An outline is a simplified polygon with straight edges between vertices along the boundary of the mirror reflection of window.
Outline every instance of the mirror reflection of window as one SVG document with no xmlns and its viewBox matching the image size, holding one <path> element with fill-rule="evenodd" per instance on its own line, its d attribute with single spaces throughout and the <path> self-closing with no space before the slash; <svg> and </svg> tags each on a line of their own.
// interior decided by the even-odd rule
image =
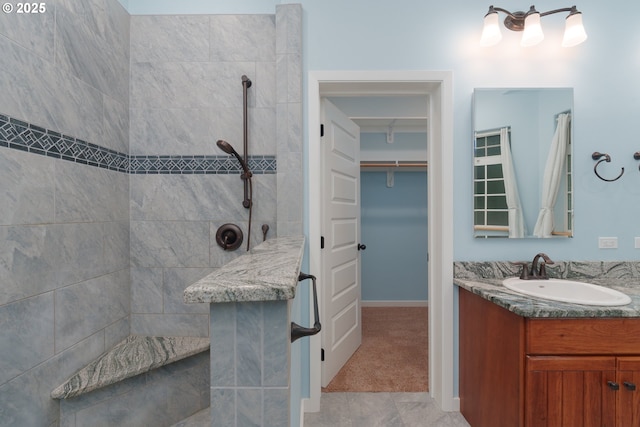
<svg viewBox="0 0 640 427">
<path fill-rule="evenodd" d="M 570 147 L 567 154 L 566 169 L 566 180 L 565 184 L 566 190 L 566 197 L 564 201 L 564 204 L 566 215 L 564 218 L 564 228 L 566 231 L 565 233 L 560 235 L 572 236 L 573 230 L 573 206 L 572 202 L 573 198 L 573 185 L 572 174 L 573 172 L 571 168 L 572 163 L 571 154 L 572 151 Z M 569 146 L 571 146 L 571 138 L 569 141 Z"/>
<path fill-rule="evenodd" d="M 476 133 L 474 163 L 474 228 L 477 237 L 507 237 L 509 232 L 508 211 L 502 162 L 500 134 L 500 129 Z"/>
</svg>

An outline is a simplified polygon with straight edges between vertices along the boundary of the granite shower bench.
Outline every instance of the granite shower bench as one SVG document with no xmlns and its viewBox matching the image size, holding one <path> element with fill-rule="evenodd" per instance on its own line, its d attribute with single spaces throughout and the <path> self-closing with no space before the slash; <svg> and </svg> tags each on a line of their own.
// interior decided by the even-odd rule
<svg viewBox="0 0 640 427">
<path fill-rule="evenodd" d="M 209 406 L 209 338 L 195 337 L 167 337 L 129 336 L 79 371 L 51 392 L 51 397 L 60 400 L 60 426 L 70 427 L 110 425 L 124 426 L 163 425 L 173 424 Z"/>
<path fill-rule="evenodd" d="M 64 383 L 52 391 L 51 397 L 55 399 L 65 399 L 75 397 L 110 385 L 202 352 L 209 350 L 210 342 L 208 338 L 192 337 L 162 337 L 130 336 L 117 344 L 110 350 L 72 376 Z"/>
<path fill-rule="evenodd" d="M 130 426 L 151 425 L 170 425 L 199 412 L 209 406 L 206 425 L 242 425 L 247 418 L 257 425 L 289 425 L 289 355 L 291 338 L 290 303 L 295 294 L 304 246 L 304 237 L 271 238 L 185 289 L 185 303 L 211 303 L 210 338 L 129 336 L 52 391 L 51 397 L 60 400 L 60 427 L 71 427 L 106 425 Z"/>
</svg>

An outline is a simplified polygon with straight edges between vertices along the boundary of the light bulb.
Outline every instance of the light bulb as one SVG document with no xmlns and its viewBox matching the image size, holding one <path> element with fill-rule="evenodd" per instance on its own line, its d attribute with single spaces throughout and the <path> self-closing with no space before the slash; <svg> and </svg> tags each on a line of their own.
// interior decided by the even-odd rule
<svg viewBox="0 0 640 427">
<path fill-rule="evenodd" d="M 544 39 L 544 35 L 541 27 L 540 20 L 540 14 L 534 11 L 532 14 L 531 11 L 526 15 L 524 26 L 524 30 L 521 41 L 521 46 L 526 47 L 535 45 L 539 43 Z"/>
<path fill-rule="evenodd" d="M 562 47 L 570 47 L 575 46 L 583 42 L 587 39 L 587 35 L 583 26 L 582 21 L 582 13 L 579 12 L 575 13 L 572 12 L 566 19 L 565 31 L 562 43 Z"/>
</svg>

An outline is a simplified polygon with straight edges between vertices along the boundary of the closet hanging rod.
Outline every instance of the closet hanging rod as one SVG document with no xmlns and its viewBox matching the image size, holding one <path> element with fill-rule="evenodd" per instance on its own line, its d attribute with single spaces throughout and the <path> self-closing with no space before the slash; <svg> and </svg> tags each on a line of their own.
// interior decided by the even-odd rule
<svg viewBox="0 0 640 427">
<path fill-rule="evenodd" d="M 401 167 L 414 168 L 428 168 L 428 161 L 360 161 L 360 168 L 375 168 L 385 167 L 387 168 L 396 167 L 403 168 Z"/>
</svg>

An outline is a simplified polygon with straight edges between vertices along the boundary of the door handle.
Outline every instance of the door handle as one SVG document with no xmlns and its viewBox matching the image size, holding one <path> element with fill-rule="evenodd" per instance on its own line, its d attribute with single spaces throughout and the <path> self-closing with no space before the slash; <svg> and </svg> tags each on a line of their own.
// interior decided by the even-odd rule
<svg viewBox="0 0 640 427">
<path fill-rule="evenodd" d="M 303 337 L 315 335 L 320 332 L 321 328 L 321 324 L 319 320 L 319 314 L 317 293 L 316 282 L 316 277 L 312 275 L 307 274 L 300 272 L 298 279 L 299 282 L 304 280 L 311 279 L 312 281 L 313 294 L 314 310 L 314 326 L 311 328 L 302 327 L 294 322 L 291 322 L 291 342 Z"/>
<path fill-rule="evenodd" d="M 366 245 L 358 243 L 357 248 L 358 251 L 365 250 L 366 250 Z"/>
<path fill-rule="evenodd" d="M 625 381 L 623 384 L 627 390 L 631 391 L 635 391 L 636 389 L 636 385 L 633 383 Z"/>
<path fill-rule="evenodd" d="M 617 382 L 611 381 L 607 381 L 607 384 L 609 388 L 615 391 L 619 390 L 619 384 Z"/>
</svg>

